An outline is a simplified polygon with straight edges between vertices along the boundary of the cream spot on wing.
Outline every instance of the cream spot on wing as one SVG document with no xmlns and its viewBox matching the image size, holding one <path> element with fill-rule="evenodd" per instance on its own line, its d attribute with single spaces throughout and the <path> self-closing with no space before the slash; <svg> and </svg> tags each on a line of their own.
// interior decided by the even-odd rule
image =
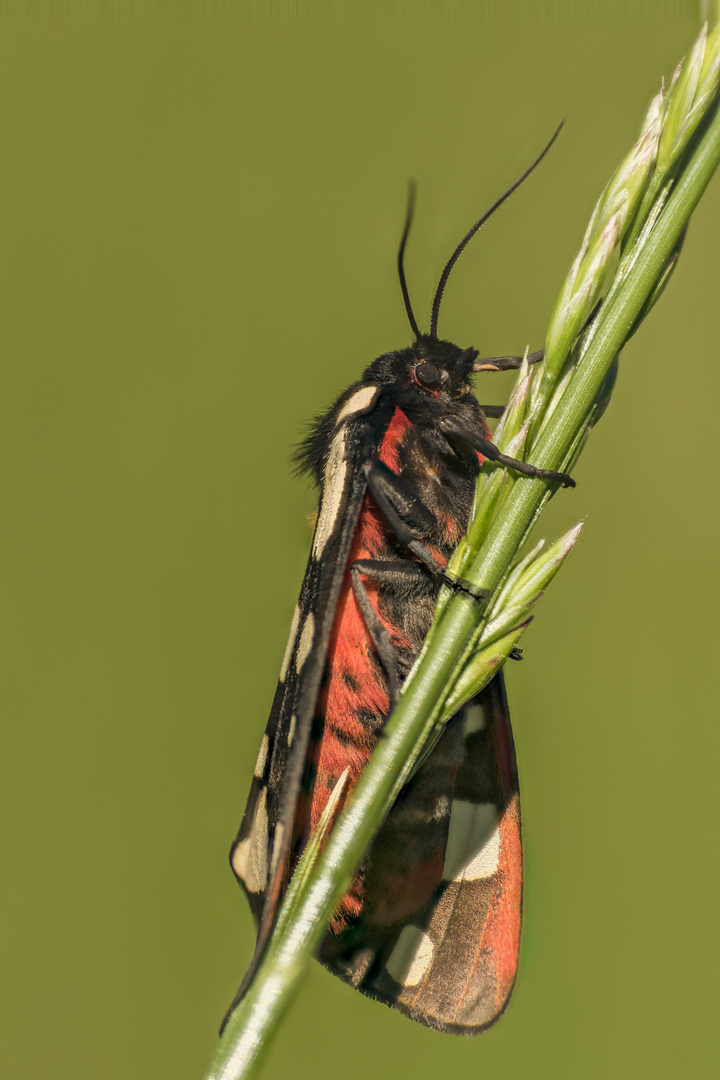
<svg viewBox="0 0 720 1080">
<path fill-rule="evenodd" d="M 421 981 L 431 964 L 434 949 L 434 945 L 430 938 L 421 928 L 411 925 L 407 925 L 402 930 L 386 964 L 387 971 L 394 980 L 402 985 L 409 986 L 415 986 Z"/>
<path fill-rule="evenodd" d="M 486 726 L 486 719 L 484 710 L 482 706 L 476 702 L 472 702 L 466 709 L 465 730 L 466 736 L 478 731 L 484 730 Z"/>
<path fill-rule="evenodd" d="M 334 437 L 324 473 L 322 501 L 317 523 L 313 546 L 313 554 L 317 559 L 321 554 L 332 533 L 342 502 L 348 465 L 345 453 L 345 432 L 342 428 Z"/>
<path fill-rule="evenodd" d="M 447 795 L 441 795 L 437 798 L 433 812 L 431 816 L 431 820 L 436 821 L 440 821 L 447 817 L 450 811 L 450 801 Z"/>
<path fill-rule="evenodd" d="M 472 880 L 490 876 L 496 872 L 499 859 L 500 838 L 496 805 L 489 803 L 477 804 L 462 800 L 454 800 L 452 804 L 443 874 L 443 880 Z"/>
<path fill-rule="evenodd" d="M 303 625 L 298 646 L 296 661 L 296 666 L 298 673 L 301 669 L 311 651 L 314 638 L 315 619 L 313 613 L 309 612 Z"/>
<path fill-rule="evenodd" d="M 298 603 L 294 612 L 289 636 L 280 672 L 279 681 L 284 683 L 288 671 L 299 624 L 300 614 L 300 608 Z"/>
<path fill-rule="evenodd" d="M 262 778 L 267 758 L 269 747 L 269 739 L 266 733 L 263 737 L 254 771 L 254 775 L 257 779 Z"/>
<path fill-rule="evenodd" d="M 462 870 L 462 880 L 469 881 L 491 877 L 496 873 L 499 865 L 500 843 L 500 831 L 498 825 L 483 847 L 473 859 Z"/>
<path fill-rule="evenodd" d="M 293 713 L 290 718 L 287 741 L 288 748 L 292 746 L 295 734 L 297 719 L 296 713 Z"/>
<path fill-rule="evenodd" d="M 267 854 L 268 836 L 267 789 L 263 788 L 258 799 L 252 829 L 248 836 L 235 847 L 232 858 L 233 870 L 242 881 L 250 893 L 261 893 L 267 884 Z"/>
<path fill-rule="evenodd" d="M 379 394 L 380 388 L 376 386 L 367 386 L 358 390 L 345 404 L 338 415 L 336 423 L 338 425 L 350 416 L 367 410 Z"/>
<path fill-rule="evenodd" d="M 360 984 L 367 973 L 376 955 L 376 951 L 371 947 L 366 947 L 353 954 L 348 966 L 343 973 L 343 979 L 348 981 L 355 989 L 359 988 Z"/>
</svg>

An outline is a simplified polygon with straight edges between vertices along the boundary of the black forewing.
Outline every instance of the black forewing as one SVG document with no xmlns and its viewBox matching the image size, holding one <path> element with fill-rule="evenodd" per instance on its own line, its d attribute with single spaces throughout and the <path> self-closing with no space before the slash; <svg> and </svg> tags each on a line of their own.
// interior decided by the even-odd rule
<svg viewBox="0 0 720 1080">
<path fill-rule="evenodd" d="M 302 455 L 304 465 L 315 469 L 321 480 L 321 499 L 313 543 L 278 684 L 255 771 L 245 814 L 231 854 L 232 867 L 245 889 L 259 925 L 256 950 L 238 998 L 256 970 L 275 921 L 277 909 L 289 877 L 298 805 L 335 610 L 366 486 L 362 465 L 375 457 L 393 411 L 383 399 L 380 386 L 359 383 L 346 392 L 329 412 L 315 426 Z"/>
</svg>

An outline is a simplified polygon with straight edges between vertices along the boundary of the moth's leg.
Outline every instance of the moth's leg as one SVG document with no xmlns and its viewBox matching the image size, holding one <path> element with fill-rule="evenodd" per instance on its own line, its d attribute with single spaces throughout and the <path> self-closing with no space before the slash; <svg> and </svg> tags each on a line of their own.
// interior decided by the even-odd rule
<svg viewBox="0 0 720 1080">
<path fill-rule="evenodd" d="M 399 689 L 399 680 L 398 676 L 399 658 L 391 636 L 373 607 L 362 577 L 369 577 L 380 583 L 406 586 L 428 581 L 426 573 L 418 564 L 401 560 L 388 560 L 360 559 L 351 564 L 350 569 L 353 590 L 369 634 L 388 679 L 388 689 L 391 705 L 396 705 Z"/>
<path fill-rule="evenodd" d="M 476 360 L 473 366 L 473 371 L 495 371 L 516 370 L 520 368 L 524 359 L 530 364 L 536 363 L 540 361 L 544 358 L 544 350 L 540 350 L 533 353 L 528 354 L 526 358 L 519 356 L 504 356 L 484 358 Z"/>
<path fill-rule="evenodd" d="M 506 406 L 486 405 L 481 405 L 480 407 L 483 413 L 486 417 L 498 419 L 502 417 L 505 411 Z"/>
<path fill-rule="evenodd" d="M 528 477 L 544 479 L 559 482 L 565 487 L 576 487 L 576 482 L 567 474 L 538 468 L 528 463 L 522 462 L 504 454 L 490 441 L 462 427 L 450 418 L 444 418 L 438 421 L 438 429 L 451 440 L 455 439 L 468 444 L 481 453 L 484 457 L 506 466 Z"/>
<path fill-rule="evenodd" d="M 399 541 L 426 566 L 434 576 L 455 590 L 464 592 L 478 599 L 485 599 L 489 594 L 487 590 L 478 589 L 469 582 L 455 577 L 431 554 L 421 542 L 421 538 L 430 535 L 434 521 L 431 513 L 407 485 L 383 463 L 376 460 L 365 465 L 364 470 L 370 492 L 378 508 Z"/>
</svg>

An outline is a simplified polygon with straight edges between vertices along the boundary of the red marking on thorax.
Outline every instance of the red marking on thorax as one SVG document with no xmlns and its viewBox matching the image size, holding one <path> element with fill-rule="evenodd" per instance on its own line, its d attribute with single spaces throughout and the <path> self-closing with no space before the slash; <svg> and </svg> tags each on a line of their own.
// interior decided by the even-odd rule
<svg viewBox="0 0 720 1080">
<path fill-rule="evenodd" d="M 379 459 L 396 473 L 399 469 L 398 450 L 402 436 L 410 425 L 410 421 L 400 409 L 396 408 L 392 419 L 383 439 L 379 453 Z"/>
</svg>

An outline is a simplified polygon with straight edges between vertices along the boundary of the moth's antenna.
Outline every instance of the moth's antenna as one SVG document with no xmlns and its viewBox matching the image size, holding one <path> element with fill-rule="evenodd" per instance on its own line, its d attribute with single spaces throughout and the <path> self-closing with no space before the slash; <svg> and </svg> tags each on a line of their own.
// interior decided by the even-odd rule
<svg viewBox="0 0 720 1080">
<path fill-rule="evenodd" d="M 442 273 L 434 298 L 431 317 L 430 336 L 434 338 L 437 336 L 437 328 L 440 305 L 449 275 L 459 257 L 469 242 L 487 220 L 523 182 L 541 162 L 555 141 L 564 123 L 564 119 L 560 124 L 550 140 L 538 157 L 525 171 L 472 227 L 461 240 L 448 261 Z"/>
<path fill-rule="evenodd" d="M 409 184 L 406 218 L 403 232 L 398 253 L 398 273 L 405 306 L 410 324 L 416 339 L 421 336 L 412 308 L 406 281 L 404 269 L 404 252 L 413 218 L 416 189 L 415 184 L 412 180 Z"/>
</svg>

